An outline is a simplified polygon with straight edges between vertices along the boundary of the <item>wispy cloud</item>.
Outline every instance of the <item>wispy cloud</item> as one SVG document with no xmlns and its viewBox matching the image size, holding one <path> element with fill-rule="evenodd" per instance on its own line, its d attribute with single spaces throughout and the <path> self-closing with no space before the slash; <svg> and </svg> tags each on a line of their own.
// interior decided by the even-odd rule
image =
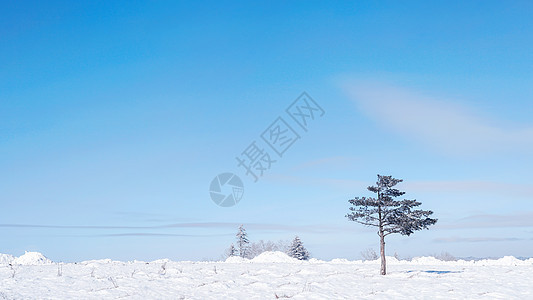
<svg viewBox="0 0 533 300">
<path fill-rule="evenodd" d="M 22 228 L 45 229 L 105 229 L 144 229 L 155 228 L 150 226 L 118 226 L 96 225 L 58 225 L 36 224 L 29 224 L 11 223 L 9 224 L 0 224 L 0 228 Z"/>
<path fill-rule="evenodd" d="M 445 243 L 467 243 L 488 242 L 504 242 L 517 241 L 526 240 L 528 239 L 521 238 L 517 238 L 507 237 L 503 238 L 497 237 L 445 237 L 441 238 L 437 238 L 433 240 L 434 242 Z"/>
<path fill-rule="evenodd" d="M 232 236 L 235 234 L 207 234 L 203 235 L 199 234 L 184 234 L 162 233 L 147 233 L 135 232 L 132 232 L 128 233 L 124 233 L 106 234 L 102 234 L 92 235 L 90 236 L 97 237 L 132 237 L 130 236 L 139 237 L 195 237 L 213 237 L 228 236 Z"/>
<path fill-rule="evenodd" d="M 462 192 L 471 192 L 496 194 L 528 197 L 533 194 L 533 186 L 529 184 L 521 184 L 501 182 L 491 181 L 480 181 L 464 180 L 462 181 L 410 181 L 402 183 L 402 188 L 409 190 L 413 190 L 418 192 L 423 191 L 438 191 L 439 193 Z"/>
<path fill-rule="evenodd" d="M 18 223 L 4 224 L 0 224 L 0 228 L 32 228 L 37 229 L 41 228 L 46 229 L 99 229 L 103 230 L 114 229 L 112 230 L 121 229 L 157 229 L 180 228 L 207 228 L 211 229 L 216 228 L 236 228 L 241 224 L 237 223 L 213 222 L 198 222 L 196 223 L 172 223 L 159 225 L 145 226 L 128 226 L 106 225 L 59 225 L 37 224 L 22 224 Z"/>
<path fill-rule="evenodd" d="M 506 125 L 498 125 L 496 120 L 482 117 L 472 109 L 460 105 L 455 101 L 446 100 L 424 95 L 420 93 L 379 83 L 355 81 L 343 84 L 345 90 L 363 112 L 388 129 L 419 141 L 446 153 L 457 154 L 473 154 L 507 150 L 526 152 L 533 150 L 533 124 L 525 128 L 518 128 Z"/>
<path fill-rule="evenodd" d="M 116 215 L 116 219 L 121 219 L 126 221 L 145 222 L 177 222 L 175 221 L 188 222 L 193 221 L 193 218 L 177 218 L 174 216 L 168 214 L 156 213 L 145 212 L 125 211 L 116 211 L 112 214 Z"/>
<path fill-rule="evenodd" d="M 508 214 L 503 214 L 499 215 L 495 214 L 486 214 L 469 216 L 458 220 L 456 222 L 443 224 L 437 224 L 438 228 L 445 229 L 452 229 L 467 228 L 471 229 L 476 228 L 494 228 L 517 227 L 533 227 L 533 212 L 520 212 L 522 213 Z"/>
<path fill-rule="evenodd" d="M 0 228 L 40 229 L 56 229 L 61 230 L 65 229 L 88 230 L 102 230 L 106 231 L 127 230 L 166 230 L 175 228 L 194 229 L 219 229 L 227 231 L 229 233 L 217 234 L 216 236 L 229 234 L 233 235 L 235 231 L 241 223 L 223 222 L 200 222 L 196 223 L 175 223 L 151 226 L 117 226 L 95 225 L 57 225 L 35 224 L 0 224 Z M 302 233 L 302 232 L 320 234 L 328 234 L 341 231 L 355 231 L 347 226 L 341 226 L 321 224 L 293 225 L 258 223 L 244 223 L 246 229 L 258 232 L 279 232 Z M 110 234 L 102 234 L 98 236 L 115 236 L 134 235 L 141 236 L 145 235 L 176 236 L 212 236 L 210 235 L 194 235 L 175 233 L 114 233 Z"/>
<path fill-rule="evenodd" d="M 448 193 L 462 193 L 467 192 L 482 195 L 486 194 L 518 197 L 530 197 L 533 193 L 533 185 L 493 181 L 471 180 L 428 180 L 424 181 L 406 181 L 399 185 L 400 189 L 408 191 L 425 192 L 433 192 L 437 191 L 441 194 Z M 270 173 L 265 179 L 270 181 L 282 183 L 325 187 L 345 190 L 351 193 L 355 191 L 366 192 L 366 187 L 373 183 L 370 181 L 365 181 L 337 178 L 317 177 L 288 175 L 276 173 Z"/>
</svg>

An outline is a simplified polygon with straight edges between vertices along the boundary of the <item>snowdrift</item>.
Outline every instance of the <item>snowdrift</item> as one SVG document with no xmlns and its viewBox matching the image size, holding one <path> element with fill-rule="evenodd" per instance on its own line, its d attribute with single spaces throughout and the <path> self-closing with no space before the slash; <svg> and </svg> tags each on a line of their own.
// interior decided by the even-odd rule
<svg viewBox="0 0 533 300">
<path fill-rule="evenodd" d="M 6 265 L 12 262 L 15 258 L 14 256 L 7 254 L 0 254 L 0 265 Z"/>
<path fill-rule="evenodd" d="M 224 261 L 227 263 L 240 263 L 249 262 L 249 260 L 245 258 L 242 258 L 238 256 L 230 256 Z"/>
<path fill-rule="evenodd" d="M 288 255 L 282 252 L 278 251 L 273 251 L 271 252 L 265 252 L 252 259 L 251 261 L 257 263 L 289 263 L 300 262 L 300 261 L 294 258 L 289 257 Z"/>
<path fill-rule="evenodd" d="M 531 278 L 533 271 L 533 259 L 521 260 L 511 256 L 491 260 L 465 261 L 441 261 L 431 257 L 418 257 L 408 261 L 387 257 L 388 276 L 379 275 L 379 260 L 368 261 L 337 259 L 328 262 L 316 259 L 301 261 L 292 258 L 281 252 L 266 252 L 250 260 L 232 256 L 225 261 L 172 261 L 164 258 L 150 262 L 136 261 L 123 262 L 106 259 L 56 265 L 40 253 L 28 252 L 21 256 L 0 255 L 0 290 L 0 299 L 190 299 L 273 299 L 277 298 L 304 299 L 460 299 L 485 298 L 490 299 L 532 299 L 533 289 Z M 6 265 L 12 263 L 12 268 Z"/>
<path fill-rule="evenodd" d="M 11 264 L 24 265 L 41 265 L 52 264 L 53 262 L 42 254 L 38 252 L 25 252 L 25 254 L 20 256 L 21 257 L 16 258 L 11 261 Z"/>
<path fill-rule="evenodd" d="M 299 262 L 299 260 L 290 257 L 285 253 L 278 251 L 268 251 L 261 254 L 257 256 L 252 259 L 248 259 L 237 256 L 228 257 L 224 262 L 229 263 L 292 263 Z"/>
<path fill-rule="evenodd" d="M 453 265 L 476 266 L 533 266 L 533 257 L 523 261 L 512 256 L 507 256 L 497 259 L 467 260 L 447 261 L 443 261 L 431 256 L 417 257 L 407 260 L 399 260 L 391 256 L 386 256 L 387 265 Z M 290 257 L 285 253 L 278 251 L 270 251 L 261 254 L 252 259 L 241 258 L 237 256 L 229 257 L 223 262 L 228 263 L 299 263 L 322 264 L 380 264 L 380 259 L 370 261 L 354 260 L 350 260 L 343 258 L 337 258 L 330 261 L 325 261 L 313 258 L 308 261 L 301 261 Z M 10 264 L 19 265 L 44 265 L 53 264 L 54 262 L 38 252 L 28 252 L 18 257 L 7 254 L 0 253 L 0 265 L 6 265 Z M 125 263 L 121 261 L 114 261 L 110 259 L 100 259 L 80 262 L 81 265 L 123 264 Z M 167 259 L 157 259 L 151 263 L 169 263 L 173 260 Z M 133 261 L 127 263 L 144 263 L 144 261 Z M 178 261 L 183 263 L 184 261 Z"/>
</svg>

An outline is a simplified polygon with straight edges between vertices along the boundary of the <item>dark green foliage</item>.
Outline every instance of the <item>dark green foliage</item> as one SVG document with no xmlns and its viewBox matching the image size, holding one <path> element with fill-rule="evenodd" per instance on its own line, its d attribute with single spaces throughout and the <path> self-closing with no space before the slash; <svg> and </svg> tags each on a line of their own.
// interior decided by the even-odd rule
<svg viewBox="0 0 533 300">
<path fill-rule="evenodd" d="M 349 208 L 351 212 L 346 215 L 347 219 L 369 226 L 382 226 L 384 236 L 394 233 L 398 233 L 409 236 L 415 231 L 425 229 L 437 222 L 437 219 L 433 219 L 428 217 L 434 213 L 428 210 L 413 210 L 413 208 L 421 205 L 421 203 L 415 200 L 394 200 L 394 198 L 404 195 L 406 193 L 392 187 L 404 180 L 392 178 L 392 176 L 384 176 L 378 175 L 378 180 L 375 186 L 369 186 L 368 190 L 377 194 L 378 198 L 368 197 L 356 197 L 348 202 L 353 206 Z"/>
<path fill-rule="evenodd" d="M 310 256 L 309 252 L 307 250 L 303 245 L 302 241 L 300 240 L 298 236 L 296 236 L 291 245 L 287 253 L 289 256 L 295 258 L 299 260 L 309 260 Z"/>
<path fill-rule="evenodd" d="M 239 256 L 243 258 L 249 258 L 248 255 L 249 241 L 248 236 L 245 229 L 243 225 L 240 225 L 238 232 L 236 235 L 237 239 L 237 246 L 238 248 Z"/>
<path fill-rule="evenodd" d="M 380 240 L 381 274 L 386 275 L 385 242 L 385 236 L 394 233 L 398 233 L 409 236 L 416 230 L 426 229 L 438 221 L 428 217 L 434 213 L 430 211 L 412 209 L 421 205 L 421 203 L 414 200 L 393 200 L 396 198 L 404 195 L 405 193 L 393 187 L 404 180 L 394 178 L 391 176 L 384 176 L 378 175 L 378 180 L 375 186 L 369 186 L 368 190 L 376 194 L 377 198 L 371 197 L 356 197 L 348 202 L 353 205 L 349 207 L 350 211 L 346 216 L 349 220 L 369 226 L 373 226 L 378 227 L 378 233 Z"/>
</svg>

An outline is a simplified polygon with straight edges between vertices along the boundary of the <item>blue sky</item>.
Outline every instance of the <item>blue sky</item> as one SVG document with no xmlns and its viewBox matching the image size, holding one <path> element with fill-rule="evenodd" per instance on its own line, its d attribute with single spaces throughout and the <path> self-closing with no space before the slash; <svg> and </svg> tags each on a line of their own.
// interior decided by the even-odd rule
<svg viewBox="0 0 533 300">
<path fill-rule="evenodd" d="M 533 51 L 532 3 L 524 1 L 371 2 L 266 1 L 262 2 L 131 2 L 9 1 L 0 3 L 0 252 L 19 255 L 26 250 L 42 252 L 53 260 L 71 261 L 97 258 L 130 259 L 217 259 L 233 240 L 239 223 L 246 224 L 251 241 L 289 239 L 298 234 L 315 257 L 326 259 L 338 257 L 358 259 L 362 250 L 379 247 L 375 230 L 347 221 L 348 200 L 356 196 L 370 196 L 365 187 L 375 182 L 377 173 L 404 179 L 400 187 L 434 213 L 440 222 L 429 231 L 416 232 L 412 237 L 390 236 L 386 252 L 406 257 L 447 251 L 457 256 L 531 256 L 533 248 L 532 158 L 533 144 Z M 290 120 L 284 110 L 305 90 L 326 112 L 311 122 L 307 132 L 291 123 L 301 137 L 255 182 L 235 160 L 278 117 Z M 209 184 L 218 173 L 233 172 L 244 181 L 244 198 L 234 207 L 222 208 L 210 201 Z"/>
</svg>

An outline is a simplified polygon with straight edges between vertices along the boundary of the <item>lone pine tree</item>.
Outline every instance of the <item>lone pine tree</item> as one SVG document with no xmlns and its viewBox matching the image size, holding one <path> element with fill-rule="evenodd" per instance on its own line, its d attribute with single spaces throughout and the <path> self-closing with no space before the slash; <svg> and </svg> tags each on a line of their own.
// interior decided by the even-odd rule
<svg viewBox="0 0 533 300">
<path fill-rule="evenodd" d="M 298 236 L 296 236 L 287 252 L 288 255 L 299 260 L 309 260 L 310 256 L 308 250 L 304 247 L 302 242 Z"/>
<path fill-rule="evenodd" d="M 239 256 L 243 258 L 247 258 L 248 247 L 249 242 L 248 237 L 243 225 L 240 225 L 238 232 L 236 235 L 237 239 L 237 245 L 239 253 Z"/>
<path fill-rule="evenodd" d="M 433 211 L 415 210 L 411 209 L 422 204 L 414 200 L 402 200 L 398 201 L 393 199 L 406 194 L 393 187 L 404 180 L 396 179 L 391 176 L 384 176 L 378 175 L 376 186 L 369 186 L 368 190 L 377 194 L 377 198 L 369 197 L 356 197 L 348 202 L 353 206 L 349 207 L 350 211 L 346 216 L 350 221 L 354 221 L 364 225 L 378 227 L 378 234 L 380 238 L 381 275 L 386 275 L 385 244 L 385 236 L 394 233 L 398 233 L 409 236 L 415 231 L 423 229 L 428 229 L 429 226 L 435 224 L 438 220 L 429 218 Z"/>
</svg>

